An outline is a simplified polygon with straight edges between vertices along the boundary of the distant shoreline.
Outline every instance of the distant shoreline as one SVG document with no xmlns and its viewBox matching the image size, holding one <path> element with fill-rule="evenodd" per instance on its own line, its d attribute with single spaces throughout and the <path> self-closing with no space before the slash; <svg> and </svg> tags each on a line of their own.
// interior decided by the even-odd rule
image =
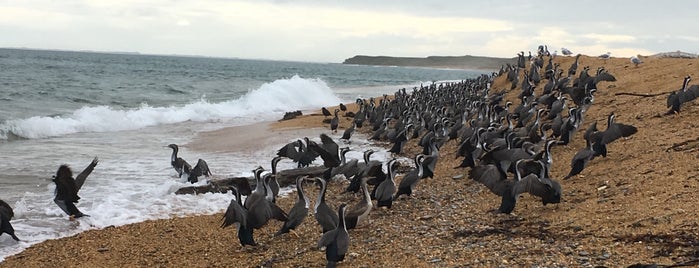
<svg viewBox="0 0 699 268">
<path fill-rule="evenodd" d="M 423 58 L 413 57 L 370 56 L 362 55 L 356 55 L 343 61 L 343 64 L 368 65 L 375 66 L 388 66 L 411 67 L 441 68 L 450 69 L 488 70 L 499 70 L 501 66 L 509 63 L 514 65 L 516 58 L 502 58 L 475 56 L 465 55 L 467 56 L 431 56 Z"/>
</svg>

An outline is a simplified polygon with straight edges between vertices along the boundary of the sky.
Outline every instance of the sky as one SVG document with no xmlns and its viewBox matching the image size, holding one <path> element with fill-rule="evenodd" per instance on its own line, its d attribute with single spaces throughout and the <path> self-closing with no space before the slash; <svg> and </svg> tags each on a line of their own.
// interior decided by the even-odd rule
<svg viewBox="0 0 699 268">
<path fill-rule="evenodd" d="M 316 62 L 340 62 L 355 55 L 379 55 L 413 57 L 470 55 L 500 57 L 515 57 L 518 51 L 535 51 L 538 45 L 546 44 L 550 52 L 561 51 L 562 46 L 575 53 L 598 55 L 608 52 L 614 57 L 626 57 L 672 51 L 699 52 L 699 18 L 695 14 L 699 7 L 699 1 L 649 1 L 645 0 L 599 1 L 540 1 L 536 0 L 502 1 L 481 0 L 477 1 L 452 0 L 438 1 L 368 0 L 250 0 L 236 1 L 214 0 L 15 0 L 0 0 L 0 47 L 121 52 L 137 52 L 145 54 L 168 54 Z"/>
</svg>

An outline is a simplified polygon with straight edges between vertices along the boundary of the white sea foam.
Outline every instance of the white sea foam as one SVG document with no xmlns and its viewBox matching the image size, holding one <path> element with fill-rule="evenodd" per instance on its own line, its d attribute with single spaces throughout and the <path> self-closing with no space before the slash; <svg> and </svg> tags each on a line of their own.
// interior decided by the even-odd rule
<svg viewBox="0 0 699 268">
<path fill-rule="evenodd" d="M 0 125 L 0 139 L 8 139 L 8 133 L 24 138 L 33 139 L 60 136 L 68 134 L 84 132 L 107 132 L 131 130 L 152 126 L 190 121 L 203 122 L 234 118 L 250 117 L 255 120 L 267 120 L 280 117 L 279 113 L 289 111 L 307 109 L 336 104 L 341 101 L 333 92 L 325 82 L 319 79 L 307 79 L 296 76 L 286 79 L 280 79 L 273 82 L 264 84 L 237 99 L 215 103 L 208 102 L 205 98 L 195 102 L 180 106 L 154 107 L 144 103 L 137 109 L 118 109 L 108 106 L 85 106 L 66 115 L 56 116 L 38 116 L 22 119 L 10 120 Z"/>
</svg>

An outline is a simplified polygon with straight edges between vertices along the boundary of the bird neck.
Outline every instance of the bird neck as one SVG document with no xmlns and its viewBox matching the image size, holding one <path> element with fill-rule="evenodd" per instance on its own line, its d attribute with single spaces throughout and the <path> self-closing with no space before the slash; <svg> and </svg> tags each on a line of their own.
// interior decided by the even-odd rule
<svg viewBox="0 0 699 268">
<path fill-rule="evenodd" d="M 321 187 L 317 200 L 315 204 L 315 211 L 317 214 L 318 207 L 319 207 L 321 203 L 325 203 L 326 184 L 324 180 L 323 182 L 321 179 Z"/>
<path fill-rule="evenodd" d="M 338 227 L 340 227 L 340 225 L 345 232 L 346 232 L 347 228 L 346 229 L 345 218 L 345 207 L 341 207 L 338 214 L 339 218 Z"/>
<path fill-rule="evenodd" d="M 177 157 L 178 151 L 177 147 L 172 148 L 173 150 L 173 152 L 171 156 L 171 161 L 174 162 L 176 161 Z"/>
</svg>

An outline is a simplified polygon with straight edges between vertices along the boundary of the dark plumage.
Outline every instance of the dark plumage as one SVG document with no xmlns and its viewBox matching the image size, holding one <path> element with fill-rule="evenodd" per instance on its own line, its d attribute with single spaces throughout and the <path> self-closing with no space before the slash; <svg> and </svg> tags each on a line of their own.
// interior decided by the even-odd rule
<svg viewBox="0 0 699 268">
<path fill-rule="evenodd" d="M 417 154 L 414 159 L 415 168 L 406 174 L 402 179 L 398 187 L 398 190 L 393 199 L 396 200 L 401 196 L 399 195 L 405 194 L 411 196 L 413 190 L 423 175 L 423 170 L 422 161 L 424 160 L 425 156 L 421 154 Z"/>
<path fill-rule="evenodd" d="M 341 204 L 338 210 L 339 218 L 339 223 L 336 228 L 323 234 L 318 243 L 318 248 L 325 247 L 326 257 L 327 263 L 326 267 L 335 267 L 338 262 L 343 261 L 348 250 L 350 241 L 350 238 L 345 225 L 345 212 L 346 204 Z"/>
<path fill-rule="evenodd" d="M 322 107 L 321 110 L 322 114 L 326 117 L 332 115 L 330 111 L 325 107 Z"/>
<path fill-rule="evenodd" d="M 396 190 L 395 179 L 395 175 L 394 166 L 397 160 L 393 159 L 387 163 L 387 169 L 388 171 L 387 176 L 388 178 L 383 181 L 376 187 L 374 196 L 377 201 L 377 207 L 386 207 L 390 209 L 392 205 L 393 196 Z"/>
<path fill-rule="evenodd" d="M 194 168 L 191 169 L 191 171 L 188 176 L 188 180 L 190 183 L 194 183 L 198 182 L 198 177 L 203 176 L 207 177 L 211 176 L 211 173 L 209 169 L 208 165 L 203 159 L 199 159 L 197 163 Z"/>
<path fill-rule="evenodd" d="M 356 122 L 353 121 L 351 126 L 344 131 L 342 136 L 341 139 L 349 143 L 350 141 L 351 135 L 354 133 L 356 125 Z"/>
<path fill-rule="evenodd" d="M 173 151 L 171 158 L 171 166 L 175 169 L 178 174 L 179 177 L 182 177 L 183 174 L 189 174 L 192 168 L 190 164 L 180 157 L 178 157 L 178 146 L 175 144 L 169 144 L 167 147 L 171 148 Z"/>
<path fill-rule="evenodd" d="M 339 120 L 338 115 L 339 111 L 337 108 L 334 112 L 334 116 L 331 120 L 330 124 L 330 128 L 333 133 L 336 133 L 339 125 Z"/>
<path fill-rule="evenodd" d="M 574 156 L 571 161 L 571 169 L 568 175 L 564 177 L 564 180 L 568 179 L 580 173 L 595 156 L 595 152 L 593 150 L 591 145 L 591 141 L 587 141 L 587 146 L 577 152 Z"/>
<path fill-rule="evenodd" d="M 307 141 L 308 148 L 313 151 L 323 159 L 324 165 L 326 167 L 336 167 L 340 165 L 339 147 L 335 141 L 330 137 L 325 134 L 320 134 L 322 145 L 318 145 L 318 144 L 312 141 Z"/>
<path fill-rule="evenodd" d="M 15 231 L 12 225 L 11 226 L 10 220 L 14 217 L 14 213 L 12 207 L 4 201 L 0 199 L 0 236 L 2 233 L 6 233 L 12 237 L 16 242 L 21 240 L 15 235 Z"/>
<path fill-rule="evenodd" d="M 89 165 L 74 179 L 70 167 L 66 165 L 61 165 L 53 179 L 53 181 L 56 185 L 54 202 L 68 215 L 72 218 L 79 218 L 87 215 L 82 213 L 74 204 L 78 202 L 80 198 L 77 194 L 83 185 L 87 177 L 94 169 L 98 162 L 98 158 L 96 156 Z"/>
<path fill-rule="evenodd" d="M 328 205 L 325 201 L 325 197 L 327 188 L 327 183 L 324 179 L 320 178 L 316 178 L 316 180 L 320 185 L 321 188 L 317 199 L 315 203 L 314 211 L 314 215 L 317 221 L 321 227 L 324 234 L 336 228 L 339 221 L 338 216 Z"/>
<path fill-rule="evenodd" d="M 248 210 L 247 224 L 249 228 L 259 229 L 260 228 L 267 224 L 270 219 L 276 219 L 280 221 L 287 221 L 288 217 L 286 213 L 272 201 L 271 192 L 265 182 L 266 181 L 260 177 L 263 168 L 259 167 L 253 171 L 255 175 L 256 183 L 256 189 L 245 199 L 244 208 Z"/>
<path fill-rule="evenodd" d="M 353 229 L 357 226 L 363 222 L 368 219 L 369 214 L 373 207 L 370 194 L 368 190 L 367 182 L 367 178 L 365 177 L 361 179 L 361 183 L 362 199 L 360 200 L 349 208 L 346 213 L 346 226 L 348 230 Z"/>
<path fill-rule="evenodd" d="M 498 210 L 502 213 L 511 213 L 514 209 L 518 196 L 523 193 L 526 192 L 541 198 L 544 205 L 551 203 L 559 203 L 561 198 L 561 188 L 559 183 L 547 177 L 543 173 L 539 174 L 530 174 L 521 178 L 518 166 L 523 160 L 519 160 L 515 166 L 516 174 L 515 179 L 508 179 L 505 174 L 492 164 L 478 166 L 470 170 L 469 177 L 483 184 L 495 194 L 502 197 L 501 204 Z M 539 161 L 534 161 L 542 166 L 540 170 L 544 170 L 543 164 Z"/>
<path fill-rule="evenodd" d="M 223 222 L 221 227 L 224 228 L 237 223 L 238 233 L 237 235 L 242 246 L 250 245 L 252 246 L 256 246 L 253 235 L 253 228 L 249 227 L 247 221 L 248 215 L 248 211 L 243 206 L 240 191 L 234 186 L 231 187 L 236 197 L 236 198 L 230 202 L 229 206 L 225 212 L 222 217 Z"/>
<path fill-rule="evenodd" d="M 616 115 L 612 112 L 608 117 L 607 124 L 607 128 L 605 131 L 601 131 L 593 132 L 590 136 L 590 140 L 594 141 L 593 148 L 596 156 L 601 155 L 605 158 L 607 154 L 606 145 L 620 138 L 624 137 L 628 137 L 636 133 L 639 130 L 633 126 L 615 122 Z"/>
<path fill-rule="evenodd" d="M 309 206 L 309 202 L 308 198 L 305 194 L 302 186 L 304 181 L 308 177 L 298 177 L 296 180 L 297 195 L 298 197 L 297 201 L 291 209 L 288 214 L 288 219 L 281 228 L 275 235 L 276 236 L 286 233 L 296 228 L 301 224 L 308 214 Z"/>
<path fill-rule="evenodd" d="M 667 103 L 667 107 L 671 109 L 666 113 L 666 115 L 678 113 L 680 112 L 680 108 L 683 103 L 690 102 L 699 97 L 699 85 L 695 85 L 689 86 L 688 85 L 691 80 L 691 76 L 685 76 L 682 87 L 677 92 L 673 92 L 668 96 Z"/>
<path fill-rule="evenodd" d="M 298 163 L 299 168 L 308 166 L 319 156 L 315 151 L 309 149 L 301 140 L 297 140 L 289 143 L 284 146 L 278 150 L 277 155 L 291 159 L 293 162 Z M 308 138 L 304 138 L 307 142 L 308 142 Z"/>
</svg>

